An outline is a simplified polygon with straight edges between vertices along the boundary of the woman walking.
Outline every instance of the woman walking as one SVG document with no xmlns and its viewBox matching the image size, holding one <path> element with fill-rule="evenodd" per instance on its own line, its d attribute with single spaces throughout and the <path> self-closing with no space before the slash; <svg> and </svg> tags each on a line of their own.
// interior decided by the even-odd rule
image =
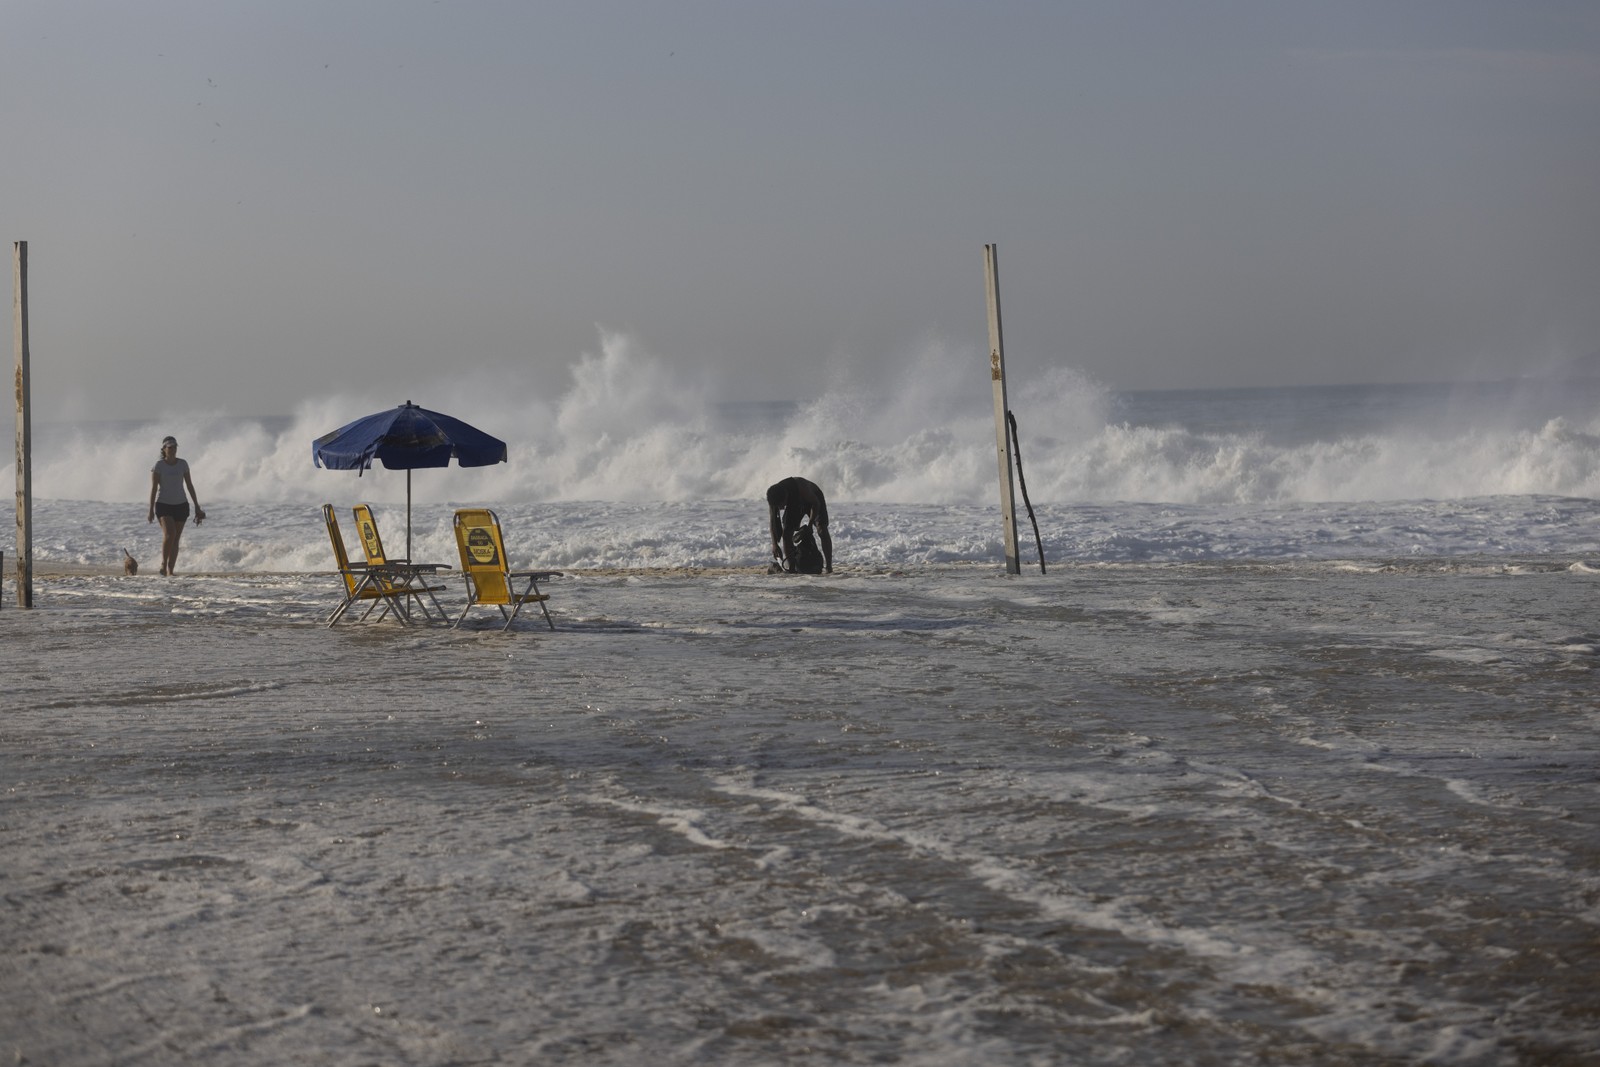
<svg viewBox="0 0 1600 1067">
<path fill-rule="evenodd" d="M 177 457 L 177 441 L 169 436 L 163 439 L 160 459 L 153 465 L 148 522 L 160 520 L 163 536 L 161 575 L 174 575 L 182 531 L 190 513 L 188 498 L 193 497 L 196 525 L 203 522 L 205 514 L 198 501 L 187 462 Z"/>
</svg>

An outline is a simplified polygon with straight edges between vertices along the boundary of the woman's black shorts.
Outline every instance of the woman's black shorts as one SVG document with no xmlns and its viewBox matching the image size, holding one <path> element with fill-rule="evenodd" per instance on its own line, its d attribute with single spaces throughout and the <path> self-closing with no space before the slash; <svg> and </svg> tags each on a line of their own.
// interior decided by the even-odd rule
<svg viewBox="0 0 1600 1067">
<path fill-rule="evenodd" d="M 172 518 L 186 522 L 190 516 L 190 505 L 186 502 L 175 504 L 170 504 L 158 502 L 155 506 L 155 513 L 158 518 Z"/>
</svg>

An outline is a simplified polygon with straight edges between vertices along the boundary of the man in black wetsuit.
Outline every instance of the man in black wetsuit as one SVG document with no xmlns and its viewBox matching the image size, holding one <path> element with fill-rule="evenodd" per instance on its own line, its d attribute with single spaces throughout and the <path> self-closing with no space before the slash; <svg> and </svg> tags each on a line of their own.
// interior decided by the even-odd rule
<svg viewBox="0 0 1600 1067">
<path fill-rule="evenodd" d="M 789 477 L 771 486 L 767 492 L 773 558 L 783 562 L 785 570 L 792 572 L 796 569 L 795 533 L 808 516 L 821 545 L 826 573 L 832 573 L 832 549 L 828 526 L 827 505 L 822 491 L 815 483 L 800 477 Z"/>
</svg>

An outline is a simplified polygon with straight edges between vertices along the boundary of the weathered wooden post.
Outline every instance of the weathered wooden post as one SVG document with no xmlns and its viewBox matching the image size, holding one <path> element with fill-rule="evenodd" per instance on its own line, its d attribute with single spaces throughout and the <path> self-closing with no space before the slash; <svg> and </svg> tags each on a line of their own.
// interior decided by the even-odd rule
<svg viewBox="0 0 1600 1067">
<path fill-rule="evenodd" d="M 989 366 L 993 389 L 998 467 L 1007 574 L 1021 573 L 1015 518 L 1012 455 L 1007 421 L 1008 405 L 1004 372 L 1004 354 L 998 281 L 997 244 L 984 246 L 990 347 Z"/>
<path fill-rule="evenodd" d="M 15 385 L 17 412 L 16 435 L 16 595 L 19 608 L 32 608 L 31 497 L 31 429 L 27 283 L 27 241 L 14 242 L 14 345 L 16 362 Z"/>
</svg>

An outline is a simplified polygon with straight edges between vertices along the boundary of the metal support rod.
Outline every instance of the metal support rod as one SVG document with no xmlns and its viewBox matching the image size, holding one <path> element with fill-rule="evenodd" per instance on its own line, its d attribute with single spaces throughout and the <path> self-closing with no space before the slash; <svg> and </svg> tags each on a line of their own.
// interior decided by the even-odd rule
<svg viewBox="0 0 1600 1067">
<path fill-rule="evenodd" d="M 16 362 L 15 387 L 17 411 L 16 434 L 16 594 L 18 607 L 33 608 L 31 532 L 31 432 L 27 268 L 27 241 L 14 242 L 14 346 Z"/>
<path fill-rule="evenodd" d="M 1007 420 L 1009 410 L 1007 398 L 1004 368 L 1004 353 L 998 280 L 997 245 L 984 245 L 989 337 L 989 368 L 993 388 L 997 458 L 1007 574 L 1021 574 L 1014 503 L 1014 488 L 1010 438 Z"/>
</svg>

